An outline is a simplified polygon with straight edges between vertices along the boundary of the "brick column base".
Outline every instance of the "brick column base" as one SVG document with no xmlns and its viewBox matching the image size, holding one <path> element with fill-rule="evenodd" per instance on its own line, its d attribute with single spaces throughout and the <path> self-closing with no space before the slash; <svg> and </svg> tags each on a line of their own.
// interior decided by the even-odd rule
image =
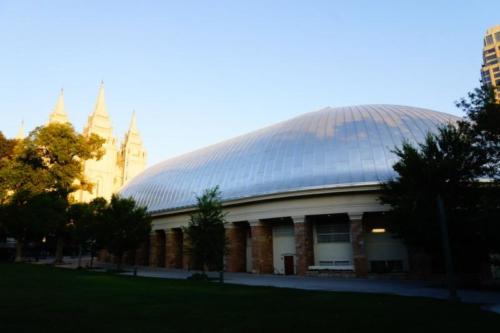
<svg viewBox="0 0 500 333">
<path fill-rule="evenodd" d="M 167 268 L 178 268 L 178 269 L 182 268 L 182 250 L 183 252 L 182 245 L 182 231 L 179 229 L 168 229 L 166 232 L 166 265 Z"/>
<path fill-rule="evenodd" d="M 182 268 L 186 270 L 190 270 L 192 268 L 192 264 L 191 259 L 189 253 L 191 247 L 191 243 L 189 238 L 187 234 L 184 232 L 182 232 L 183 241 L 182 242 Z"/>
<path fill-rule="evenodd" d="M 357 277 L 363 277 L 367 276 L 368 272 L 368 264 L 366 256 L 364 242 L 363 229 L 362 214 L 349 214 L 350 219 L 351 221 L 350 225 L 351 233 L 351 241 L 353 252 L 354 269 Z"/>
<path fill-rule="evenodd" d="M 150 235 L 150 247 L 149 266 L 153 267 L 157 267 L 158 266 L 159 254 L 159 238 L 158 234 L 155 233 Z"/>
<path fill-rule="evenodd" d="M 229 253 L 227 257 L 227 272 L 246 272 L 246 228 L 241 227 L 237 226 L 232 226 L 226 229 L 226 236 L 228 240 L 229 246 Z"/>
<path fill-rule="evenodd" d="M 310 265 L 311 267 L 314 263 L 313 236 L 312 231 L 312 227 L 311 223 L 307 222 L 304 217 L 298 218 L 293 217 L 294 225 L 295 242 L 296 254 L 296 274 L 301 275 L 305 275 L 307 272 Z"/>
<path fill-rule="evenodd" d="M 135 261 L 135 265 L 142 266 L 144 266 L 148 265 L 149 253 L 149 245 L 147 241 L 144 241 L 139 247 L 136 252 Z"/>
<path fill-rule="evenodd" d="M 270 274 L 274 273 L 273 260 L 273 251 L 272 232 L 272 228 L 259 222 L 257 223 L 253 222 L 251 223 L 252 249 L 252 272 L 258 274 Z"/>
</svg>

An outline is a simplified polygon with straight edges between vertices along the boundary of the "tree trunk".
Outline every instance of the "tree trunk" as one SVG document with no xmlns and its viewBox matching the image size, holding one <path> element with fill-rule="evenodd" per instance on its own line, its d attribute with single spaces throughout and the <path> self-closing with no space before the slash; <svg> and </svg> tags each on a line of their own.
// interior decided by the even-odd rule
<svg viewBox="0 0 500 333">
<path fill-rule="evenodd" d="M 21 240 L 16 240 L 16 247 L 15 262 L 22 262 L 23 260 L 23 242 L 19 241 Z"/>
<path fill-rule="evenodd" d="M 78 256 L 78 268 L 81 268 L 82 251 L 82 247 L 80 243 L 79 247 Z"/>
<path fill-rule="evenodd" d="M 63 257 L 64 241 L 62 237 L 57 238 L 56 251 L 55 257 L 54 264 L 62 264 L 63 262 Z"/>
</svg>

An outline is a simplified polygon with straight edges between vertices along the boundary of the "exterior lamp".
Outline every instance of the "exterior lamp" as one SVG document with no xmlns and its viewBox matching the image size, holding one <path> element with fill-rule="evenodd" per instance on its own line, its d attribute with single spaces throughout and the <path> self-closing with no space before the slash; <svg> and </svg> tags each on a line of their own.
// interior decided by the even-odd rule
<svg viewBox="0 0 500 333">
<path fill-rule="evenodd" d="M 46 243 L 46 237 L 43 237 L 42 242 L 42 243 Z"/>
<path fill-rule="evenodd" d="M 386 229 L 384 228 L 373 228 L 372 231 L 372 233 L 385 233 L 386 231 Z"/>
</svg>

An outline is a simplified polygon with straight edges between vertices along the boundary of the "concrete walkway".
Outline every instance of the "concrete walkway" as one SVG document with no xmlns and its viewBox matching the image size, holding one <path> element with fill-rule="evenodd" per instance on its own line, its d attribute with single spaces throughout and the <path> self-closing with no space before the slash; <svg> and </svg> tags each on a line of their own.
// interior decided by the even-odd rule
<svg viewBox="0 0 500 333">
<path fill-rule="evenodd" d="M 256 286 L 267 286 L 283 288 L 288 288 L 308 290 L 317 290 L 343 292 L 353 292 L 372 293 L 391 294 L 404 296 L 421 297 L 426 297 L 440 299 L 448 299 L 448 290 L 441 288 L 428 287 L 428 283 L 419 281 L 350 278 L 295 276 L 269 275 L 264 274 L 258 275 L 246 273 L 224 273 L 225 283 L 228 283 Z M 459 290 L 459 296 L 461 300 L 468 303 L 490 304 L 498 304 L 500 307 L 500 293 L 471 290 Z M 143 267 L 138 267 L 137 276 L 173 279 L 185 279 L 193 273 L 182 270 L 178 270 Z M 217 272 L 210 272 L 209 277 L 218 278 Z M 128 272 L 123 275 L 132 275 L 134 272 Z"/>
<path fill-rule="evenodd" d="M 258 275 L 246 273 L 224 273 L 225 283 L 256 286 L 268 286 L 282 288 L 344 292 L 377 293 L 416 297 L 425 297 L 445 300 L 449 297 L 447 290 L 442 288 L 429 286 L 429 282 L 387 279 L 321 277 L 301 276 L 287 276 L 262 274 Z M 495 292 L 472 290 L 459 290 L 458 294 L 462 302 L 484 304 L 484 309 L 500 313 L 500 292 Z M 137 269 L 137 276 L 170 279 L 186 279 L 195 272 L 174 269 L 154 268 L 140 265 Z M 77 267 L 74 259 L 65 259 L 66 264 L 62 267 L 73 268 Z M 96 262 L 95 267 L 99 269 L 112 268 L 112 264 Z M 128 270 L 122 275 L 133 275 L 134 266 L 124 266 L 123 269 Z M 210 272 L 209 277 L 218 278 L 218 272 Z"/>
</svg>

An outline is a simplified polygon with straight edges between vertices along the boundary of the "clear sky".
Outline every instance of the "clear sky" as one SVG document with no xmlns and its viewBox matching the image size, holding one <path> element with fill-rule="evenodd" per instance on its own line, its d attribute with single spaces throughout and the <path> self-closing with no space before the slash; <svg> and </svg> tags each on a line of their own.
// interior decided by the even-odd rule
<svg viewBox="0 0 500 333">
<path fill-rule="evenodd" d="M 400 104 L 423 107 L 460 115 L 453 102 L 478 85 L 483 36 L 487 28 L 500 23 L 500 0 L 464 1 L 382 1 L 236 1 L 102 1 L 14 1 L 0 0 L 0 130 L 9 136 L 14 136 L 23 118 L 27 129 L 45 123 L 55 103 L 60 88 L 64 88 L 66 109 L 75 127 L 80 131 L 94 106 L 100 80 L 105 82 L 107 103 L 117 137 L 122 139 L 133 109 L 137 112 L 138 123 L 149 154 L 149 164 L 301 114 L 328 106 L 380 103 Z"/>
</svg>

